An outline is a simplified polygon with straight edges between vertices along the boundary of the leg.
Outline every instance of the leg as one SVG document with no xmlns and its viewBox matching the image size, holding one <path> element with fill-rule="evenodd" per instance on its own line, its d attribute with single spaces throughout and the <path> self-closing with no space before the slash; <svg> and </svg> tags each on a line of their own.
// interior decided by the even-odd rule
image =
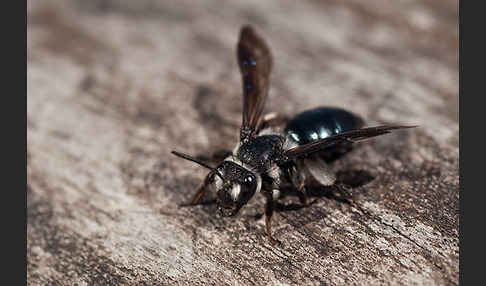
<svg viewBox="0 0 486 286">
<path fill-rule="evenodd" d="M 199 204 L 200 201 L 206 190 L 206 188 L 209 184 L 211 181 L 209 174 L 206 178 L 199 186 L 196 193 L 191 201 L 191 202 L 180 205 L 183 206 L 191 206 Z"/>
<path fill-rule="evenodd" d="M 305 184 L 306 184 L 306 179 L 307 177 L 306 172 L 303 172 L 304 168 L 303 160 L 299 160 L 301 161 L 298 161 L 296 166 L 295 166 L 289 170 L 289 173 L 291 180 L 292 183 L 297 190 L 297 195 L 298 193 L 299 200 L 302 205 L 303 206 L 307 206 L 309 205 L 308 200 L 308 196 Z M 298 170 L 303 170 L 299 172 Z"/>
<path fill-rule="evenodd" d="M 357 203 L 353 200 L 352 195 L 346 188 L 345 186 L 338 184 L 336 184 L 335 187 L 341 198 L 340 199 L 351 206 L 355 207 L 358 210 L 362 213 L 366 215 L 370 216 L 369 212 L 365 210 Z"/>
<path fill-rule="evenodd" d="M 305 186 L 304 182 L 303 181 L 299 184 L 298 189 L 300 203 L 304 206 L 308 206 L 308 197 Z"/>
<path fill-rule="evenodd" d="M 342 198 L 348 200 L 352 198 L 352 194 L 347 190 L 345 186 L 339 184 L 335 184 L 335 188 L 338 192 Z"/>
<path fill-rule="evenodd" d="M 273 238 L 271 228 L 271 220 L 274 210 L 275 205 L 275 201 L 273 199 L 271 194 L 266 196 L 267 197 L 267 201 L 265 207 L 265 230 L 270 240 L 270 241 L 273 245 L 281 243 L 279 241 Z"/>
</svg>

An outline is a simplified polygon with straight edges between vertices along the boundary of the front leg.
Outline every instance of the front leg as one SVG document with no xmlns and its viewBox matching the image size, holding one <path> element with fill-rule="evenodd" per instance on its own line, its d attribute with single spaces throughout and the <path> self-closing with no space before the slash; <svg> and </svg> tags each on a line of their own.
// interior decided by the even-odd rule
<svg viewBox="0 0 486 286">
<path fill-rule="evenodd" d="M 199 186 L 196 192 L 196 193 L 191 201 L 191 202 L 180 205 L 181 206 L 183 207 L 188 206 L 193 206 L 199 204 L 200 201 L 206 190 L 208 185 L 212 182 L 212 177 L 209 173 L 205 179 Z"/>
</svg>

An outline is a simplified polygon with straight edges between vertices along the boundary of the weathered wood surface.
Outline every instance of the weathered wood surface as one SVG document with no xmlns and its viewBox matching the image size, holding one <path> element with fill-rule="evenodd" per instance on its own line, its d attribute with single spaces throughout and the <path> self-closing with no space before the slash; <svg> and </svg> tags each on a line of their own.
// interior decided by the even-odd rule
<svg viewBox="0 0 486 286">
<path fill-rule="evenodd" d="M 190 285 L 232 284 L 420 285 L 458 285 L 459 258 L 458 91 L 458 37 L 456 1 L 385 1 L 381 0 L 321 1 L 172 1 L 28 1 L 28 205 L 27 276 L 29 285 L 173 284 Z M 421 128 L 397 132 L 359 145 L 350 155 L 332 165 L 347 181 L 375 178 L 352 189 L 354 200 L 373 215 L 364 217 L 357 210 L 326 195 L 307 208 L 277 213 L 274 218 L 274 236 L 282 241 L 282 247 L 272 247 L 264 235 L 261 197 L 255 200 L 236 218 L 218 218 L 214 203 L 187 209 L 176 206 L 190 199 L 206 171 L 168 154 L 173 148 L 193 154 L 206 154 L 221 147 L 232 148 L 236 141 L 241 117 L 241 84 L 235 57 L 235 46 L 240 26 L 250 22 L 267 40 L 276 60 L 266 110 L 291 114 L 320 104 L 344 107 L 362 115 L 370 125 L 380 123 L 418 124 Z"/>
</svg>

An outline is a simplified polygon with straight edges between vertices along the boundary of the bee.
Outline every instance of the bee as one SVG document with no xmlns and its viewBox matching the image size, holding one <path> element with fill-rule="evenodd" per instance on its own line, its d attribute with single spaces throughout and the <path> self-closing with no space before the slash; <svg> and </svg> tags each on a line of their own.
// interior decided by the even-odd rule
<svg viewBox="0 0 486 286">
<path fill-rule="evenodd" d="M 321 155 L 333 153 L 337 150 L 349 150 L 349 146 L 355 142 L 389 133 L 393 130 L 415 127 L 399 125 L 385 125 L 363 128 L 363 120 L 355 114 L 339 108 L 327 107 L 320 107 L 304 111 L 290 119 L 274 113 L 262 116 L 265 102 L 268 94 L 273 58 L 267 45 L 251 26 L 246 25 L 241 28 L 237 48 L 237 60 L 242 78 L 243 92 L 243 104 L 242 123 L 239 131 L 239 141 L 233 151 L 217 166 L 213 167 L 195 157 L 172 150 L 174 155 L 198 164 L 210 170 L 191 201 L 188 205 L 197 205 L 210 185 L 215 189 L 218 208 L 222 216 L 234 216 L 255 194 L 260 193 L 266 198 L 265 211 L 265 231 L 272 243 L 279 242 L 272 237 L 271 220 L 277 201 L 281 196 L 283 190 L 290 187 L 298 192 L 302 206 L 307 204 L 306 182 L 313 179 L 323 186 L 333 186 L 337 178 Z M 275 126 L 286 126 L 280 129 Z"/>
</svg>

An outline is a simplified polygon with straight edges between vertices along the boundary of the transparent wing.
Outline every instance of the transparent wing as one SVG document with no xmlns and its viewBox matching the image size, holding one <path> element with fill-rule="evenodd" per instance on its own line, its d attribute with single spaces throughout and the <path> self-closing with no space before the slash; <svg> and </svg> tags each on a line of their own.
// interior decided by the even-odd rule
<svg viewBox="0 0 486 286">
<path fill-rule="evenodd" d="M 294 147 L 284 152 L 285 155 L 290 158 L 295 158 L 305 156 L 312 153 L 320 151 L 332 146 L 346 142 L 356 142 L 364 140 L 370 138 L 386 134 L 391 132 L 392 130 L 417 127 L 415 126 L 382 125 L 384 126 L 379 126 L 359 129 L 341 133 L 336 135 L 332 136 L 313 142 L 307 144 Z"/>
<path fill-rule="evenodd" d="M 262 113 L 268 92 L 269 82 L 269 78 L 272 67 L 272 56 L 267 46 L 261 37 L 249 26 L 244 26 L 241 30 L 237 50 L 237 57 L 242 77 L 243 89 L 243 106 L 242 125 L 240 131 L 240 139 L 242 140 L 251 136 L 255 133 L 260 118 Z"/>
<path fill-rule="evenodd" d="M 336 180 L 336 177 L 333 171 L 329 167 L 326 162 L 317 156 L 310 156 L 312 157 L 303 159 L 303 163 L 305 167 L 308 171 L 318 182 L 324 186 L 329 186 L 333 185 Z"/>
</svg>

